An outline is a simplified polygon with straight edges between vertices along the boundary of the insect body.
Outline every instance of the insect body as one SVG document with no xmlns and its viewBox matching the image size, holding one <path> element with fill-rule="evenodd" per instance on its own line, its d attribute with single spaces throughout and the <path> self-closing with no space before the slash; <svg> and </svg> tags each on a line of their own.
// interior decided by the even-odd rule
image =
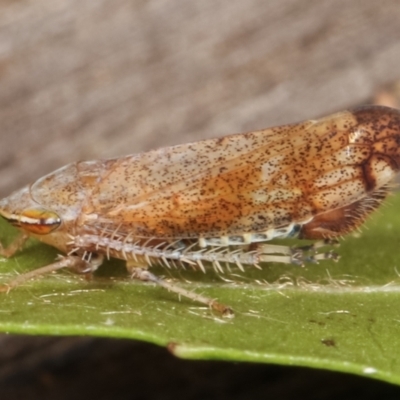
<svg viewBox="0 0 400 400">
<path fill-rule="evenodd" d="M 388 184 L 400 167 L 400 111 L 378 106 L 366 106 L 355 110 L 338 113 L 322 119 L 160 149 L 110 160 L 71 163 L 0 201 L 0 215 L 22 231 L 22 236 L 0 254 L 11 256 L 29 235 L 59 249 L 67 255 L 50 265 L 20 276 L 6 287 L 12 287 L 33 276 L 66 267 L 83 272 L 92 272 L 100 265 L 104 257 L 114 257 L 126 260 L 128 269 L 134 277 L 155 282 L 171 290 L 224 311 L 229 309 L 214 300 L 194 294 L 154 276 L 146 268 L 157 262 L 166 265 L 186 264 L 204 270 L 207 261 L 220 271 L 222 263 L 233 263 L 242 269 L 247 264 L 258 266 L 263 262 L 302 263 L 307 260 L 316 261 L 326 258 L 326 254 L 307 255 L 303 250 L 268 244 L 269 239 L 295 237 L 307 239 L 330 239 L 346 234 L 361 224 L 369 213 L 377 207 L 388 193 Z"/>
</svg>

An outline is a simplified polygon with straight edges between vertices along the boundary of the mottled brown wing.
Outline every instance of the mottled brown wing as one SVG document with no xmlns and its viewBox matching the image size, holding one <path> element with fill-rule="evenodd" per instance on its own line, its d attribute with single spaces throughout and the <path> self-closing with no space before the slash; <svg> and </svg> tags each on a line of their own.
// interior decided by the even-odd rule
<svg viewBox="0 0 400 400">
<path fill-rule="evenodd" d="M 91 201 L 99 218 L 93 224 L 143 237 L 178 238 L 211 237 L 264 231 L 294 222 L 303 223 L 315 216 L 360 200 L 376 187 L 369 187 L 376 176 L 365 176 L 374 165 L 383 170 L 389 165 L 387 161 L 374 157 L 376 134 L 370 122 L 360 125 L 359 116 L 352 112 L 342 112 L 320 120 L 307 122 L 165 148 L 107 162 L 101 181 L 91 195 Z"/>
</svg>

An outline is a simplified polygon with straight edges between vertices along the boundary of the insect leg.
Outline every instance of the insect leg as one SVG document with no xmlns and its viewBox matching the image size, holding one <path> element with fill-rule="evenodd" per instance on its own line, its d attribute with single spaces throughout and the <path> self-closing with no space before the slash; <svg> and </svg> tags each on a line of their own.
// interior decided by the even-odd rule
<svg viewBox="0 0 400 400">
<path fill-rule="evenodd" d="M 0 242 L 0 255 L 8 258 L 14 255 L 17 251 L 21 249 L 29 237 L 28 235 L 24 233 L 20 233 L 14 240 L 13 242 L 6 247 L 4 247 Z"/>
<path fill-rule="evenodd" d="M 331 251 L 322 253 L 317 253 L 317 250 L 321 247 L 328 245 L 336 244 L 336 242 L 330 241 L 319 241 L 309 245 L 297 247 L 269 244 L 256 244 L 251 249 L 255 249 L 260 256 L 260 262 L 277 262 L 282 263 L 302 265 L 306 262 L 315 263 L 322 260 L 332 259 L 337 261 L 339 257 L 336 253 Z"/>
<path fill-rule="evenodd" d="M 138 267 L 137 263 L 133 263 L 127 262 L 127 268 L 130 273 L 132 278 L 137 279 L 141 281 L 146 281 L 154 283 L 166 289 L 171 292 L 175 293 L 179 295 L 187 298 L 195 302 L 201 303 L 206 305 L 212 309 L 220 313 L 225 317 L 233 317 L 234 314 L 232 309 L 230 307 L 223 304 L 214 299 L 197 294 L 191 291 L 189 291 L 177 285 L 168 282 L 163 279 L 158 277 L 150 272 L 145 268 Z"/>
<path fill-rule="evenodd" d="M 37 277 L 43 275 L 65 268 L 72 269 L 79 273 L 90 273 L 97 269 L 102 262 L 104 257 L 95 258 L 88 261 L 84 260 L 81 256 L 70 255 L 68 256 L 59 256 L 58 261 L 43 267 L 34 270 L 20 275 L 15 279 L 5 284 L 0 286 L 0 292 L 8 292 L 12 289 L 20 285 L 29 280 Z"/>
</svg>

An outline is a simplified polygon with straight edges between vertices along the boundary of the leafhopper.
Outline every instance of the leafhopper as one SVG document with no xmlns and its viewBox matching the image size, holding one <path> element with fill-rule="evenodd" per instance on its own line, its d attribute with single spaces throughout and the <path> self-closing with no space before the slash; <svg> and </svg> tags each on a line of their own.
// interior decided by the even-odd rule
<svg viewBox="0 0 400 400">
<path fill-rule="evenodd" d="M 11 257 L 30 235 L 58 249 L 65 255 L 51 264 L 20 276 L 1 288 L 6 291 L 33 277 L 64 268 L 69 268 L 82 273 L 93 273 L 105 259 L 112 257 L 126 260 L 127 269 L 133 278 L 152 282 L 229 315 L 230 308 L 213 299 L 194 293 L 154 275 L 147 268 L 158 263 L 167 267 L 187 266 L 205 271 L 210 265 L 220 272 L 226 263 L 235 265 L 243 271 L 247 265 L 259 267 L 266 262 L 292 263 L 316 262 L 331 257 L 333 253 L 318 253 L 316 246 L 294 248 L 268 243 L 273 239 L 293 237 L 320 240 L 333 239 L 348 233 L 363 223 L 368 214 L 379 206 L 388 193 L 390 182 L 397 172 L 400 164 L 400 110 L 378 106 L 366 106 L 319 119 L 169 147 L 113 159 L 72 163 L 36 181 L 0 201 L 0 215 L 23 232 L 8 248 L 1 248 L 0 255 Z"/>
</svg>

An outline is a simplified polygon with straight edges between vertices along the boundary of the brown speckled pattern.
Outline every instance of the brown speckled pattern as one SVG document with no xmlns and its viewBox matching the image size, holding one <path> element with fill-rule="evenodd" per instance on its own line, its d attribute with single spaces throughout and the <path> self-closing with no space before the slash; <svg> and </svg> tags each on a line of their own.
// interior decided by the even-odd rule
<svg viewBox="0 0 400 400">
<path fill-rule="evenodd" d="M 30 199 L 26 188 L 1 201 L 0 208 L 3 215 L 23 213 L 25 209 L 39 206 L 57 213 L 63 222 L 58 230 L 41 239 L 60 248 L 66 233 L 74 235 L 114 230 L 121 236 L 168 239 L 218 237 L 262 232 L 286 226 L 293 223 L 303 225 L 300 236 L 307 238 L 333 237 L 347 232 L 362 222 L 365 217 L 386 195 L 386 186 L 398 170 L 400 147 L 400 111 L 384 107 L 368 106 L 351 111 L 341 112 L 322 119 L 160 149 L 110 160 L 73 163 L 39 180 L 30 187 Z"/>
</svg>

